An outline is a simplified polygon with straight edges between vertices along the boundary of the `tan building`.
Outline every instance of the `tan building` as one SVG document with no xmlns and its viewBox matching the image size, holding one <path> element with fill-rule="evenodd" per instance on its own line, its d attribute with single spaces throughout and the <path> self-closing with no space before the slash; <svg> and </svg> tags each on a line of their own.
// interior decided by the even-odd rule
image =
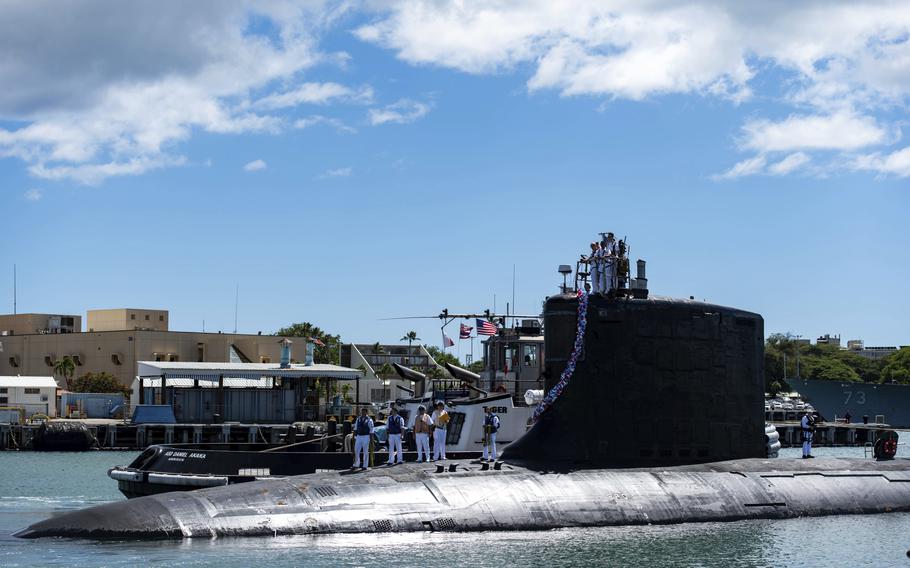
<svg viewBox="0 0 910 568">
<path fill-rule="evenodd" d="M 74 379 L 89 372 L 106 372 L 116 377 L 125 385 L 129 386 L 137 375 L 138 361 L 235 362 L 269 363 L 280 361 L 280 336 L 138 330 L 121 330 L 58 334 L 17 334 L 0 337 L 0 375 L 52 375 L 55 361 L 69 354 L 76 365 Z"/>
<path fill-rule="evenodd" d="M 86 327 L 89 332 L 98 331 L 143 330 L 168 331 L 168 311 L 130 308 L 121 308 L 117 309 L 104 309 L 88 310 Z"/>
<path fill-rule="evenodd" d="M 0 315 L 0 336 L 9 335 L 42 334 L 54 334 L 77 333 L 81 331 L 82 320 L 81 316 L 75 315 L 53 314 L 14 314 Z"/>
</svg>

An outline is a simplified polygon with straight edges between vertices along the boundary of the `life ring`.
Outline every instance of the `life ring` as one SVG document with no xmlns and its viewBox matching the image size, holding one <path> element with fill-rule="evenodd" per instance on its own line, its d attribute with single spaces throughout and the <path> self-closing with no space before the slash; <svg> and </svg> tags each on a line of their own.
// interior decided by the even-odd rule
<svg viewBox="0 0 910 568">
<path fill-rule="evenodd" d="M 887 460 L 894 459 L 897 451 L 898 441 L 898 436 L 897 432 L 891 431 L 886 431 L 876 441 L 874 445 L 874 455 L 876 459 L 883 460 Z"/>
</svg>

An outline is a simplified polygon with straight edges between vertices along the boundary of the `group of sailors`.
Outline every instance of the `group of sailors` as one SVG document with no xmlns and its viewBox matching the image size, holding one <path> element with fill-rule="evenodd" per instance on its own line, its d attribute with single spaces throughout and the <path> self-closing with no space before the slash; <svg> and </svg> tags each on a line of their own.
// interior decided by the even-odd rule
<svg viewBox="0 0 910 568">
<path fill-rule="evenodd" d="M 587 264 L 590 277 L 590 292 L 605 294 L 616 287 L 617 263 L 620 253 L 618 245 L 612 232 L 602 233 L 602 238 L 600 242 L 595 241 L 590 244 L 590 253 L 581 255 L 581 261 Z"/>
<path fill-rule="evenodd" d="M 446 460 L 446 438 L 450 417 L 442 401 L 437 401 L 432 414 L 428 413 L 425 406 L 419 405 L 413 428 L 416 447 L 418 464 Z M 370 462 L 371 446 L 375 429 L 375 425 L 366 408 L 362 408 L 361 413 L 354 422 L 354 457 L 352 469 L 368 470 Z M 404 464 L 402 439 L 405 429 L 405 421 L 393 404 L 386 424 L 388 439 L 388 458 L 386 465 Z M 500 426 L 500 419 L 491 407 L 485 407 L 483 447 L 482 461 L 495 461 L 497 456 L 496 443 L 496 434 Z M 430 453 L 430 439 L 432 435 L 434 452 Z"/>
</svg>

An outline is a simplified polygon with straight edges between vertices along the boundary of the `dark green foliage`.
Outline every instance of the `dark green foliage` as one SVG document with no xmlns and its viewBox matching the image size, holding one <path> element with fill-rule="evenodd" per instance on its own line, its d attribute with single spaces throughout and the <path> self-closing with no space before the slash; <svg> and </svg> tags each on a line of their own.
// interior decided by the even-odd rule
<svg viewBox="0 0 910 568">
<path fill-rule="evenodd" d="M 440 366 L 446 362 L 460 367 L 462 364 L 457 357 L 438 348 L 434 346 L 429 346 L 425 345 L 424 347 L 430 355 Z"/>
<path fill-rule="evenodd" d="M 868 359 L 850 351 L 827 345 L 813 345 L 799 344 L 792 335 L 776 333 L 768 336 L 765 346 L 765 371 L 766 391 L 771 392 L 790 389 L 785 379 L 793 379 L 796 375 L 797 348 L 799 350 L 800 378 L 807 379 L 878 383 L 887 382 L 910 383 L 910 349 L 902 349 L 886 358 L 879 360 Z M 783 366 L 786 357 L 786 370 Z"/>
<path fill-rule="evenodd" d="M 339 360 L 339 352 L 341 341 L 340 335 L 333 335 L 308 322 L 301 322 L 280 329 L 273 335 L 285 337 L 297 337 L 317 339 L 324 343 L 324 347 L 316 344 L 314 352 L 314 363 L 332 363 L 337 364 Z M 301 361 L 305 356 L 305 346 L 295 343 L 294 358 Z"/>
<path fill-rule="evenodd" d="M 121 393 L 128 397 L 130 393 L 129 388 L 121 383 L 118 379 L 106 372 L 94 373 L 89 372 L 83 375 L 72 382 L 70 391 L 75 392 L 100 393 Z"/>
<path fill-rule="evenodd" d="M 882 367 L 880 375 L 880 382 L 889 382 L 894 381 L 906 384 L 910 384 L 910 348 L 902 348 L 897 352 L 882 360 Z"/>
</svg>

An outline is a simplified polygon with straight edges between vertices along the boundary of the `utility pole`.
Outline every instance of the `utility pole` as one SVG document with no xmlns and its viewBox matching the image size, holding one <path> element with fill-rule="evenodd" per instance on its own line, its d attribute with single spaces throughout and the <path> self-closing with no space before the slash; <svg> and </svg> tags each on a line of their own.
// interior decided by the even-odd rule
<svg viewBox="0 0 910 568">
<path fill-rule="evenodd" d="M 237 332 L 238 309 L 239 301 L 239 282 L 236 286 L 235 295 L 235 307 L 234 330 L 234 334 L 238 333 Z"/>
<path fill-rule="evenodd" d="M 14 315 L 18 314 L 17 313 L 17 268 L 15 263 L 14 265 Z"/>
</svg>

